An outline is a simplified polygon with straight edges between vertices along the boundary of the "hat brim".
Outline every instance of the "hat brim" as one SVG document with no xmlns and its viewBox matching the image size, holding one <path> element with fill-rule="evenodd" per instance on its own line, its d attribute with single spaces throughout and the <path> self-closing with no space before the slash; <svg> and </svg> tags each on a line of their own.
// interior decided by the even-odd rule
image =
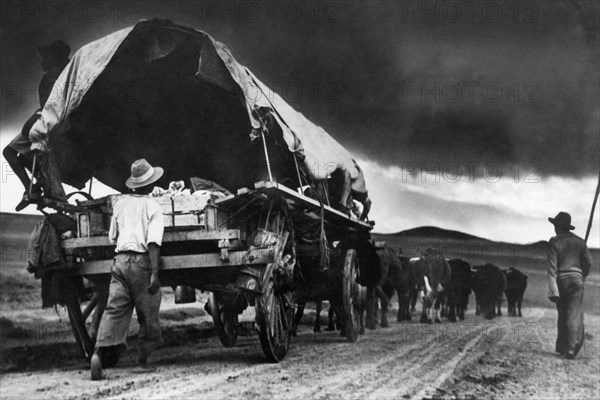
<svg viewBox="0 0 600 400">
<path fill-rule="evenodd" d="M 156 166 L 158 167 L 154 167 L 154 172 L 149 178 L 144 181 L 140 182 L 135 182 L 131 176 L 127 179 L 126 184 L 127 187 L 133 189 L 141 188 L 149 185 L 157 181 L 163 176 L 164 172 L 164 168 Z"/>
<path fill-rule="evenodd" d="M 548 220 L 551 223 L 556 226 L 557 225 L 554 218 L 549 217 Z M 570 225 L 566 226 L 563 227 L 570 229 L 568 230 L 574 230 L 575 228 L 574 226 Z"/>
</svg>

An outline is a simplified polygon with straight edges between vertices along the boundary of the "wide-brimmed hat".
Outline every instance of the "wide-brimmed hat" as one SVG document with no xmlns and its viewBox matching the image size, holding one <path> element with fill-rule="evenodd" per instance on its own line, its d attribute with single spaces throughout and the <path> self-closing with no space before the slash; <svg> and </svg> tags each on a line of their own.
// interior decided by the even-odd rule
<svg viewBox="0 0 600 400">
<path fill-rule="evenodd" d="M 126 182 L 126 186 L 133 189 L 140 188 L 146 186 L 155 182 L 162 177 L 164 172 L 163 168 L 159 167 L 152 167 L 146 159 L 140 159 L 133 162 L 131 166 L 131 175 Z"/>
<path fill-rule="evenodd" d="M 550 222 L 557 227 L 565 228 L 569 230 L 571 230 L 575 229 L 575 227 L 571 225 L 571 217 L 569 213 L 565 212 L 560 212 L 553 218 L 548 218 L 549 223 Z"/>
<path fill-rule="evenodd" d="M 70 46 L 62 40 L 56 40 L 46 45 L 38 46 L 38 51 L 42 56 L 53 55 L 59 58 L 68 58 L 70 54 L 71 50 Z"/>
</svg>

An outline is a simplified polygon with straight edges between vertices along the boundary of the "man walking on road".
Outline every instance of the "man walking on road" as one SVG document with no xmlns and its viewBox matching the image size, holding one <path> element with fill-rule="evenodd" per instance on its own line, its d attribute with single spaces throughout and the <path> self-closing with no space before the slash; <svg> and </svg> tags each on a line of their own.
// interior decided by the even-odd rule
<svg viewBox="0 0 600 400">
<path fill-rule="evenodd" d="M 112 242 L 116 242 L 116 254 L 112 268 L 108 302 L 99 327 L 95 351 L 91 359 L 91 380 L 103 380 L 102 364 L 103 360 L 112 360 L 113 365 L 118 358 L 118 350 L 124 347 L 134 306 L 136 310 L 139 326 L 139 350 L 138 361 L 141 367 L 145 368 L 148 356 L 161 341 L 161 331 L 159 323 L 159 309 L 161 301 L 160 283 L 158 277 L 160 247 L 162 242 L 164 227 L 162 210 L 159 205 L 147 196 L 152 190 L 151 184 L 157 181 L 165 172 L 159 167 L 152 167 L 144 158 L 134 162 L 131 167 L 131 175 L 125 183 L 135 193 L 120 198 L 113 206 L 113 213 L 110 226 L 109 237 Z"/>
<path fill-rule="evenodd" d="M 550 239 L 550 248 L 548 256 L 549 299 L 557 305 L 558 315 L 558 333 L 555 351 L 569 359 L 574 359 L 581 348 L 585 339 L 583 300 L 584 288 L 583 284 L 590 271 L 592 262 L 591 256 L 587 248 L 585 241 L 571 232 L 575 228 L 571 224 L 571 215 L 565 212 L 559 212 L 555 218 L 547 218 L 554 226 L 556 235 Z"/>
</svg>

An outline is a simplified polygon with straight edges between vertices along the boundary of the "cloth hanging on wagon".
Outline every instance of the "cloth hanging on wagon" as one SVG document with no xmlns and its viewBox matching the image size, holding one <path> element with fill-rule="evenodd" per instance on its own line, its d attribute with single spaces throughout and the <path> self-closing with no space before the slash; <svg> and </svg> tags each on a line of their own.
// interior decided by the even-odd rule
<svg viewBox="0 0 600 400">
<path fill-rule="evenodd" d="M 47 218 L 35 225 L 31 234 L 27 251 L 28 257 L 28 264 L 27 271 L 38 273 L 45 269 L 48 269 L 56 264 L 60 263 L 62 259 L 60 242 L 60 238 L 52 225 Z"/>
<path fill-rule="evenodd" d="M 27 270 L 37 278 L 41 280 L 41 286 L 42 308 L 48 308 L 58 304 L 64 304 L 64 288 L 61 277 L 53 272 L 67 266 L 62 255 L 60 240 L 60 236 L 65 232 L 76 229 L 75 221 L 65 215 L 59 214 L 50 214 L 42 221 L 35 226 L 30 236 L 30 240 L 28 244 L 28 251 Z"/>
<path fill-rule="evenodd" d="M 62 214 L 50 214 L 35 226 L 30 236 L 27 253 L 28 254 L 27 265 L 27 270 L 32 273 L 37 273 L 53 269 L 58 269 L 65 266 L 60 242 L 62 233 L 76 230 L 76 222 L 71 218 Z"/>
<path fill-rule="evenodd" d="M 114 189 L 125 190 L 124 183 L 132 160 L 144 157 L 165 168 L 165 181 L 188 176 L 201 175 L 234 190 L 254 183 L 265 168 L 262 146 L 251 145 L 251 133 L 264 128 L 260 116 L 271 115 L 280 128 L 287 149 L 302 160 L 300 166 L 312 180 L 323 180 L 336 169 L 346 169 L 355 180 L 359 173 L 349 152 L 325 131 L 295 110 L 245 67 L 237 62 L 227 47 L 203 32 L 173 24 L 169 21 L 155 19 L 138 22 L 135 26 L 123 29 L 82 47 L 75 54 L 55 83 L 51 96 L 29 134 L 36 147 L 43 150 L 50 148 L 56 153 L 64 182 L 80 188 L 93 176 Z M 276 178 L 297 180 L 293 164 L 289 168 L 290 157 L 270 153 L 272 164 L 283 171 Z"/>
<path fill-rule="evenodd" d="M 190 184 L 194 192 L 196 191 L 205 190 L 210 192 L 214 192 L 221 193 L 225 195 L 230 195 L 231 192 L 217 183 L 209 180 L 196 177 L 190 177 Z"/>
</svg>

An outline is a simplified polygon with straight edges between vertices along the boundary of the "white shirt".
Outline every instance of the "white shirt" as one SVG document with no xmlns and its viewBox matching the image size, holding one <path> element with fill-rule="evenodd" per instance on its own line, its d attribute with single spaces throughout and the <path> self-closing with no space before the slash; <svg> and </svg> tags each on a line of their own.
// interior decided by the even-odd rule
<svg viewBox="0 0 600 400">
<path fill-rule="evenodd" d="M 148 243 L 155 243 L 160 246 L 162 243 L 164 228 L 163 216 L 161 208 L 158 204 L 146 196 L 140 195 L 128 195 L 119 198 L 117 202 L 113 205 L 113 212 L 109 232 L 109 237 L 110 241 L 117 244 L 115 252 L 133 251 L 138 252 L 148 252 Z"/>
</svg>

